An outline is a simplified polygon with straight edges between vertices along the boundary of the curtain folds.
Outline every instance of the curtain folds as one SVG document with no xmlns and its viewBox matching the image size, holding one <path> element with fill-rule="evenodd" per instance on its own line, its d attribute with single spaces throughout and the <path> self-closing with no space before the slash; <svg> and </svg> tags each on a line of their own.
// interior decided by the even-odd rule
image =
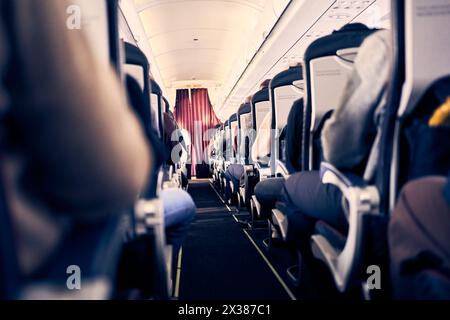
<svg viewBox="0 0 450 320">
<path fill-rule="evenodd" d="M 207 89 L 192 89 L 189 95 L 189 89 L 177 90 L 176 99 L 175 114 L 176 120 L 179 126 L 189 132 L 191 140 L 191 151 L 192 175 L 196 176 L 196 165 L 207 161 L 207 156 L 205 153 L 210 140 L 212 137 L 213 129 L 220 121 L 215 114 L 210 101 Z"/>
</svg>

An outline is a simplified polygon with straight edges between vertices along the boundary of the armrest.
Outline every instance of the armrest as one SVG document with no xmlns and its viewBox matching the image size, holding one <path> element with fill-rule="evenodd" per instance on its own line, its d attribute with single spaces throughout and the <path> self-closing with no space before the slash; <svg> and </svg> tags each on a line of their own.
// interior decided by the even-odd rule
<svg viewBox="0 0 450 320">
<path fill-rule="evenodd" d="M 174 171 L 174 166 L 170 165 L 169 168 L 168 176 L 169 174 L 169 179 L 173 179 L 173 177 L 176 171 L 176 168 Z"/>
<path fill-rule="evenodd" d="M 164 167 L 162 166 L 161 166 L 158 171 L 157 178 L 157 184 L 156 195 L 158 196 L 160 191 L 163 189 L 163 185 L 165 173 Z"/>
<path fill-rule="evenodd" d="M 255 195 L 254 194 L 251 198 L 251 202 L 252 214 L 256 214 L 257 217 L 260 217 L 261 215 L 261 206 Z"/>
<path fill-rule="evenodd" d="M 322 163 L 320 172 L 323 184 L 332 184 L 339 188 L 348 204 L 347 210 L 347 216 L 349 227 L 347 238 L 344 248 L 340 250 L 332 245 L 329 240 L 320 234 L 315 234 L 312 238 L 312 249 L 315 257 L 325 262 L 332 272 L 337 288 L 342 292 L 347 291 L 350 286 L 357 283 L 360 272 L 362 266 L 364 246 L 364 236 L 366 232 L 365 217 L 369 215 L 378 215 L 380 199 L 378 191 L 374 186 L 369 186 L 359 179 L 345 175 L 331 165 L 326 163 Z"/>
<path fill-rule="evenodd" d="M 289 171 L 284 163 L 279 160 L 277 160 L 276 165 L 276 169 L 275 173 L 276 175 L 280 174 L 281 176 L 286 178 L 287 179 L 290 175 Z"/>
<path fill-rule="evenodd" d="M 251 165 L 244 165 L 244 171 L 246 174 L 251 173 L 253 173 L 254 169 L 254 166 L 250 164 Z"/>
<path fill-rule="evenodd" d="M 173 177 L 173 167 L 168 165 L 164 165 L 161 169 L 162 173 L 162 185 L 164 188 L 164 184 L 167 182 L 171 181 Z"/>
<path fill-rule="evenodd" d="M 158 199 L 152 200 L 139 200 L 135 206 L 136 232 L 137 235 L 150 234 L 154 237 L 154 248 L 153 253 L 155 257 L 156 270 L 153 271 L 158 275 L 156 279 L 159 283 L 155 284 L 160 292 L 161 292 L 162 296 L 169 296 L 170 281 L 169 280 L 170 273 L 168 271 L 166 264 L 168 258 L 166 255 L 166 248 L 167 246 L 165 232 L 164 210 L 162 201 Z"/>
<path fill-rule="evenodd" d="M 272 172 L 270 167 L 265 167 L 257 166 L 257 169 L 259 173 L 260 181 L 262 181 L 267 179 L 272 176 Z"/>
<path fill-rule="evenodd" d="M 162 189 L 164 176 L 164 172 L 162 168 L 162 166 L 161 166 L 154 168 L 150 173 L 148 186 L 147 186 L 145 191 L 140 195 L 142 198 L 151 199 L 157 198 L 160 191 Z"/>
<path fill-rule="evenodd" d="M 164 190 L 171 189 L 176 189 L 180 188 L 180 187 L 179 183 L 175 180 L 170 180 L 172 181 L 166 181 L 164 182 L 162 187 Z"/>
<path fill-rule="evenodd" d="M 342 191 L 347 188 L 354 187 L 366 187 L 367 183 L 362 179 L 354 175 L 342 173 L 339 169 L 335 168 L 331 163 L 322 162 L 320 169 L 320 174 L 323 183 L 329 183 L 334 185 L 338 187 Z"/>
<path fill-rule="evenodd" d="M 284 241 L 288 240 L 287 239 L 288 221 L 286 215 L 279 210 L 279 209 L 276 208 L 272 210 L 272 223 L 274 223 L 278 228 Z"/>
<path fill-rule="evenodd" d="M 149 228 L 153 228 L 158 227 L 164 229 L 164 216 L 162 202 L 158 199 L 151 200 L 139 200 L 135 205 L 134 211 L 135 215 L 136 227 L 136 234 L 142 234 L 146 233 Z"/>
<path fill-rule="evenodd" d="M 215 168 L 217 171 L 220 171 L 223 165 L 223 161 L 221 159 L 217 159 L 216 161 Z"/>
</svg>

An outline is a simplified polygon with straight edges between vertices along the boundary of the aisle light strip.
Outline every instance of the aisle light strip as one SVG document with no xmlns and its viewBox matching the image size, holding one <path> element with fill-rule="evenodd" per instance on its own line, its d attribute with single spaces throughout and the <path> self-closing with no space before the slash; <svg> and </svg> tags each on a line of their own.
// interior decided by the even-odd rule
<svg viewBox="0 0 450 320">
<path fill-rule="evenodd" d="M 225 206 L 229 212 L 233 212 L 237 210 L 232 210 L 226 203 L 221 196 L 214 187 L 210 181 L 210 185 L 215 192 L 217 196 L 218 196 L 221 201 Z"/>
<path fill-rule="evenodd" d="M 289 296 L 291 300 L 298 300 L 281 277 L 269 261 L 264 254 L 260 249 L 255 242 L 251 237 L 248 232 L 244 228 L 244 232 L 247 236 L 250 241 L 259 253 L 277 279 L 284 289 Z"/>
<path fill-rule="evenodd" d="M 292 301 L 293 300 L 298 300 L 295 296 L 284 281 L 270 262 L 251 237 L 248 233 L 244 228 L 244 232 L 250 241 L 256 249 L 260 255 L 269 267 L 272 272 L 275 276 L 278 281 L 286 292 Z M 210 184 L 212 188 L 221 201 L 227 208 L 230 212 L 232 211 L 229 206 L 228 206 L 214 187 L 210 180 Z M 236 216 L 233 214 L 232 216 L 236 222 L 239 222 Z"/>
<path fill-rule="evenodd" d="M 176 281 L 174 296 L 175 298 L 179 298 L 180 285 L 181 273 L 182 256 L 183 252 L 183 248 L 181 248 L 180 251 L 178 258 L 177 268 Z"/>
</svg>

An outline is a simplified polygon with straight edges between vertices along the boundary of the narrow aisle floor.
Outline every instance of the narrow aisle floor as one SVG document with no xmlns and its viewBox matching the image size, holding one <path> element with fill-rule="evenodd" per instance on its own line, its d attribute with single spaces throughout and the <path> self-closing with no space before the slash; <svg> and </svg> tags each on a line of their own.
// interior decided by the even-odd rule
<svg viewBox="0 0 450 320">
<path fill-rule="evenodd" d="M 194 300 L 243 299 L 248 300 L 255 299 L 283 299 L 288 300 L 289 296 L 278 281 L 266 263 L 244 233 L 241 226 L 233 219 L 232 214 L 223 204 L 207 180 L 192 181 L 188 189 L 194 199 L 197 206 L 197 217 L 185 242 L 182 258 L 180 286 L 180 300 Z"/>
</svg>

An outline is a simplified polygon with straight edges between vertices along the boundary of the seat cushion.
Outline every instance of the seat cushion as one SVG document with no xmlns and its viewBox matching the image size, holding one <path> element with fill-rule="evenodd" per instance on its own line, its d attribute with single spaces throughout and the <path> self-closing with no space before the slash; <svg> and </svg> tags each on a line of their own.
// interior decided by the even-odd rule
<svg viewBox="0 0 450 320">
<path fill-rule="evenodd" d="M 255 195 L 259 203 L 266 209 L 270 212 L 275 206 L 276 202 L 279 198 L 280 193 L 284 185 L 285 179 L 283 178 L 269 178 L 271 179 L 264 180 L 258 183 L 255 187 Z"/>
</svg>

